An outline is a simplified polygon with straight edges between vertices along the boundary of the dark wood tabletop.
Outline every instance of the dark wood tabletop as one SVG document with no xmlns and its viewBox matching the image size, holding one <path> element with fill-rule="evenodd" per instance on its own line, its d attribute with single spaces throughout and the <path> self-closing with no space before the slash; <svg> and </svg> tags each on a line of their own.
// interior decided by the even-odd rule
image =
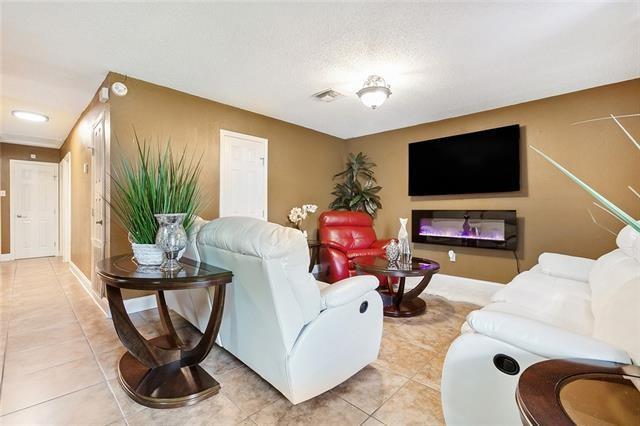
<svg viewBox="0 0 640 426">
<path fill-rule="evenodd" d="M 108 285 L 124 289 L 139 290 L 173 290 L 209 287 L 229 282 L 232 276 L 230 271 L 200 262 L 195 262 L 189 259 L 184 258 L 179 261 L 183 268 L 175 273 L 161 272 L 158 267 L 139 266 L 132 258 L 131 254 L 104 259 L 98 263 L 98 276 Z"/>
<path fill-rule="evenodd" d="M 516 399 L 524 425 L 554 425 L 563 426 L 589 424 L 640 424 L 640 392 L 632 380 L 640 383 L 640 367 L 612 362 L 582 359 L 554 359 L 533 364 L 524 371 L 519 379 L 516 391 Z"/>
<path fill-rule="evenodd" d="M 365 272 L 397 277 L 408 277 L 423 276 L 433 274 L 439 271 L 440 267 L 439 263 L 429 259 L 413 257 L 410 263 L 405 264 L 399 263 L 397 265 L 391 264 L 384 256 L 364 256 L 353 259 L 353 263 L 356 269 Z"/>
</svg>

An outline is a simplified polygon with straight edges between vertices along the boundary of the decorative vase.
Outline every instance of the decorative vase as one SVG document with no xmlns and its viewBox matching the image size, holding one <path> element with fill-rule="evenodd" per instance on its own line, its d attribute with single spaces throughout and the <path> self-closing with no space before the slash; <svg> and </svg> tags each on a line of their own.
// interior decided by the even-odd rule
<svg viewBox="0 0 640 426">
<path fill-rule="evenodd" d="M 157 266 L 161 265 L 164 259 L 164 253 L 162 249 L 155 244 L 139 244 L 134 242 L 130 234 L 129 234 L 128 238 L 131 245 L 135 261 L 138 265 L 149 266 Z"/>
<path fill-rule="evenodd" d="M 398 243 L 399 247 L 400 259 L 404 262 L 409 262 L 411 259 L 411 246 L 409 240 L 408 233 L 406 227 L 408 220 L 407 218 L 399 218 L 400 224 L 401 225 L 398 234 Z"/>
<path fill-rule="evenodd" d="M 391 239 L 391 240 L 388 245 L 387 243 L 386 250 L 386 256 L 388 261 L 393 264 L 397 262 L 399 258 L 400 254 L 399 248 L 398 244 L 395 239 Z"/>
<path fill-rule="evenodd" d="M 156 245 L 160 247 L 164 253 L 164 259 L 159 269 L 164 272 L 175 272 L 183 268 L 178 261 L 180 252 L 186 248 L 188 237 L 183 226 L 183 220 L 187 214 L 156 214 L 155 217 L 159 224 L 159 228 L 156 237 Z"/>
</svg>

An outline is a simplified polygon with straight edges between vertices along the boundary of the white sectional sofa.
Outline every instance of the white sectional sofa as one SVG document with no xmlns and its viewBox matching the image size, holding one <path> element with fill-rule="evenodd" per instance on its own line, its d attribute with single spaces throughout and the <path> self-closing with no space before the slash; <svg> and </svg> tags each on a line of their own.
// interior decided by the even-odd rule
<svg viewBox="0 0 640 426">
<path fill-rule="evenodd" d="M 550 253 L 542 254 L 534 268 L 515 277 L 513 281 L 494 294 L 490 304 L 479 310 L 470 313 L 460 335 L 451 345 L 446 356 L 441 384 L 443 408 L 446 422 L 450 425 L 520 425 L 521 421 L 515 399 L 515 391 L 519 375 L 531 364 L 552 358 L 584 358 L 636 364 L 640 363 L 640 235 L 627 225 L 617 236 L 617 249 L 595 260 Z"/>
</svg>

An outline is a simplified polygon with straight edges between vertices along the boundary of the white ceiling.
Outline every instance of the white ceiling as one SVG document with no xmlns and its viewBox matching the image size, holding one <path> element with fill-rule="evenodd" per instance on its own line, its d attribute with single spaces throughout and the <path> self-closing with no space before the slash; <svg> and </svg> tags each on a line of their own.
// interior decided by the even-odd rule
<svg viewBox="0 0 640 426">
<path fill-rule="evenodd" d="M 2 3 L 1 119 L 0 134 L 1 140 L 59 146 L 109 70 L 163 85 L 341 137 L 348 138 L 474 112 L 624 80 L 640 76 L 640 2 L 621 3 L 429 3 L 415 4 L 381 3 L 270 4 L 156 3 L 70 3 L 64 4 Z M 375 112 L 364 107 L 354 94 L 369 74 L 382 74 L 394 92 L 388 101 Z M 12 109 L 39 111 L 52 117 L 47 124 L 24 123 L 9 115 Z M 347 95 L 332 103 L 317 102 L 309 96 L 328 87 Z"/>
</svg>

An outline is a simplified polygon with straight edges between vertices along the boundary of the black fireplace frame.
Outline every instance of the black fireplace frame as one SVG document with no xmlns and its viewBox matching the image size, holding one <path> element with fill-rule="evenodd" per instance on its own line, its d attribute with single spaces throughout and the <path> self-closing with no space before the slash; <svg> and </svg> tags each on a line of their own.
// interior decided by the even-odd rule
<svg viewBox="0 0 640 426">
<path fill-rule="evenodd" d="M 433 244 L 452 246 L 473 247 L 482 248 L 508 250 L 516 250 L 518 242 L 517 215 L 516 210 L 412 210 L 412 243 Z M 449 219 L 464 219 L 465 215 L 473 219 L 503 220 L 505 224 L 505 230 L 504 241 L 442 236 L 420 235 L 420 220 L 425 218 L 430 219 L 442 218 Z"/>
</svg>

